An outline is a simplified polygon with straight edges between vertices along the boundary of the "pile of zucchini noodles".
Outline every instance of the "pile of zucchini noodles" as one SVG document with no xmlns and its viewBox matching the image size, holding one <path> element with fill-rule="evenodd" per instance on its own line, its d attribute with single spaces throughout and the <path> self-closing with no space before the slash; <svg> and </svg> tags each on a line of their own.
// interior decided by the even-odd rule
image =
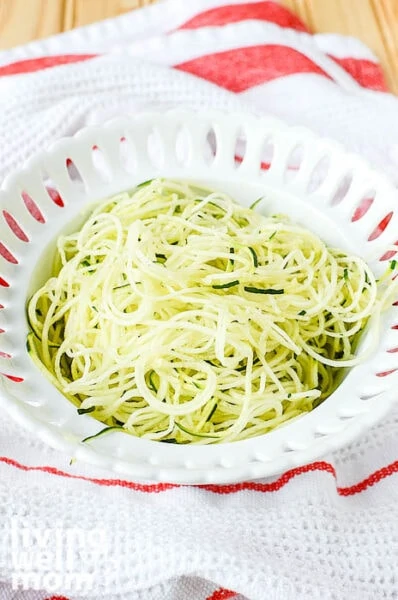
<svg viewBox="0 0 398 600">
<path fill-rule="evenodd" d="M 131 193 L 123 193 L 98 204 L 78 232 L 58 238 L 53 275 L 28 301 L 28 318 L 32 330 L 27 339 L 31 356 L 63 394 L 77 405 L 79 414 L 88 413 L 108 426 L 99 433 L 118 427 L 134 435 L 170 443 L 200 443 L 229 442 L 263 434 L 313 409 L 334 391 L 341 380 L 343 368 L 357 364 L 362 358 L 355 355 L 360 334 L 371 317 L 374 332 L 390 291 L 391 277 L 379 284 L 365 262 L 338 249 L 328 248 L 318 236 L 280 216 L 266 217 L 235 203 L 228 195 L 199 188 L 186 183 L 159 179 L 144 183 Z"/>
</svg>

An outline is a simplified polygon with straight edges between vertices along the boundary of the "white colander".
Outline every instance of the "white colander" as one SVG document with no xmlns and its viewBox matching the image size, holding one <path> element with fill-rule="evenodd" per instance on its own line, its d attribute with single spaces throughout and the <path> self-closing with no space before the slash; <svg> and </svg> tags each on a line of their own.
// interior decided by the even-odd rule
<svg viewBox="0 0 398 600">
<path fill-rule="evenodd" d="M 181 446 L 143 440 L 120 432 L 112 432 L 87 444 L 80 441 L 104 428 L 103 424 L 88 415 L 78 415 L 74 406 L 55 389 L 32 362 L 25 347 L 28 328 L 25 310 L 27 298 L 50 275 L 51 245 L 65 226 L 72 230 L 82 222 L 88 203 L 133 187 L 139 183 L 157 176 L 189 180 L 229 193 L 246 206 L 262 195 L 267 199 L 262 205 L 264 212 L 283 213 L 317 233 L 328 243 L 356 253 L 367 260 L 377 276 L 387 267 L 385 249 L 398 239 L 398 195 L 392 184 L 360 158 L 344 152 L 339 145 L 319 138 L 305 129 L 288 127 L 273 119 L 262 119 L 241 114 L 223 115 L 218 113 L 173 111 L 165 113 L 146 113 L 83 130 L 74 137 L 57 142 L 50 150 L 30 159 L 23 169 L 5 180 L 1 194 L 0 249 L 0 318 L 1 377 L 0 403 L 12 418 L 35 433 L 41 440 L 80 459 L 135 478 L 183 483 L 220 483 L 267 476 L 311 461 L 349 441 L 384 416 L 398 394 L 398 351 L 398 307 L 393 307 L 384 314 L 380 342 L 368 360 L 350 371 L 336 391 L 313 412 L 268 434 L 244 441 L 208 446 Z"/>
</svg>

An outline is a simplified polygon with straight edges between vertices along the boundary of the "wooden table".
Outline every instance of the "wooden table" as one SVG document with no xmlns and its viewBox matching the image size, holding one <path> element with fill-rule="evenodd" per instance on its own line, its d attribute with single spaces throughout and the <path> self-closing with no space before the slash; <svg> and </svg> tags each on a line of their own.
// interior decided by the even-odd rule
<svg viewBox="0 0 398 600">
<path fill-rule="evenodd" d="M 294 10 L 309 26 L 315 32 L 338 32 L 357 37 L 364 41 L 380 59 L 384 67 L 388 84 L 393 91 L 398 94 L 398 0 L 281 0 L 284 4 Z M 33 39 L 46 36 L 90 23 L 94 21 L 118 15 L 138 7 L 148 4 L 156 0 L 0 0 L 0 48 L 5 48 L 24 43 Z"/>
</svg>

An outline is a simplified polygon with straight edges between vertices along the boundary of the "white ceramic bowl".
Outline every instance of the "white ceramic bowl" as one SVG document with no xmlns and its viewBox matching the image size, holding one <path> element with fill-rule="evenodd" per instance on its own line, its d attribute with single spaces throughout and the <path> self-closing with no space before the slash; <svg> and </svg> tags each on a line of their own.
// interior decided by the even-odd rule
<svg viewBox="0 0 398 600">
<path fill-rule="evenodd" d="M 390 352 L 398 347 L 398 307 L 393 307 L 383 315 L 381 342 L 367 361 L 350 371 L 335 393 L 313 412 L 271 433 L 244 441 L 208 446 L 179 446 L 140 439 L 117 431 L 85 444 L 80 440 L 101 430 L 104 425 L 87 415 L 78 416 L 75 407 L 45 379 L 29 358 L 26 348 L 28 328 L 25 313 L 26 299 L 49 274 L 51 244 L 71 221 L 75 227 L 82 219 L 82 210 L 88 203 L 130 188 L 157 175 L 192 180 L 228 192 L 245 206 L 264 194 L 267 198 L 263 210 L 288 214 L 296 221 L 315 231 L 327 242 L 354 252 L 367 259 L 376 274 L 383 272 L 387 263 L 378 261 L 386 247 L 396 241 L 398 229 L 398 194 L 390 182 L 361 159 L 345 152 L 337 144 L 319 138 L 305 129 L 288 127 L 273 119 L 262 119 L 240 114 L 226 115 L 210 112 L 198 113 L 174 111 L 163 114 L 150 113 L 122 119 L 82 131 L 72 138 L 59 141 L 48 151 L 32 158 L 23 169 L 5 180 L 1 194 L 2 219 L 0 226 L 0 239 L 13 256 L 1 257 L 0 280 L 1 326 L 0 346 L 2 351 L 0 371 L 9 376 L 1 378 L 0 403 L 17 422 L 33 431 L 43 441 L 80 459 L 138 479 L 188 483 L 220 483 L 267 476 L 314 460 L 351 440 L 384 416 L 396 397 L 397 373 L 381 375 L 398 367 L 398 353 Z M 64 204 L 61 208 L 49 197 L 48 186 L 57 191 Z M 360 219 L 356 208 L 369 198 L 374 201 Z M 44 218 L 25 206 L 28 195 Z M 382 233 L 378 225 L 390 213 L 390 221 Z M 12 217 L 22 229 L 13 234 Z"/>
</svg>

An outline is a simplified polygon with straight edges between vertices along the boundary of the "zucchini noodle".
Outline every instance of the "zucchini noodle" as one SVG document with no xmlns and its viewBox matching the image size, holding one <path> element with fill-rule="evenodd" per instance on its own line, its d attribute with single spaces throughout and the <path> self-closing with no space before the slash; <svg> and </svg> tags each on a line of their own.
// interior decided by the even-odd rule
<svg viewBox="0 0 398 600">
<path fill-rule="evenodd" d="M 318 236 L 280 216 L 266 217 L 235 203 L 228 195 L 203 189 L 187 183 L 156 179 L 98 204 L 78 232 L 58 237 L 53 274 L 28 302 L 29 335 L 28 348 L 33 360 L 40 366 L 55 386 L 78 407 L 79 414 L 89 413 L 111 429 L 121 429 L 136 436 L 173 443 L 200 443 L 229 442 L 263 434 L 314 409 L 338 387 L 346 368 L 356 365 L 365 357 L 356 355 L 360 335 L 370 318 L 370 334 L 377 335 L 381 311 L 392 302 L 393 270 L 378 283 L 368 265 L 360 258 L 326 246 Z"/>
</svg>

